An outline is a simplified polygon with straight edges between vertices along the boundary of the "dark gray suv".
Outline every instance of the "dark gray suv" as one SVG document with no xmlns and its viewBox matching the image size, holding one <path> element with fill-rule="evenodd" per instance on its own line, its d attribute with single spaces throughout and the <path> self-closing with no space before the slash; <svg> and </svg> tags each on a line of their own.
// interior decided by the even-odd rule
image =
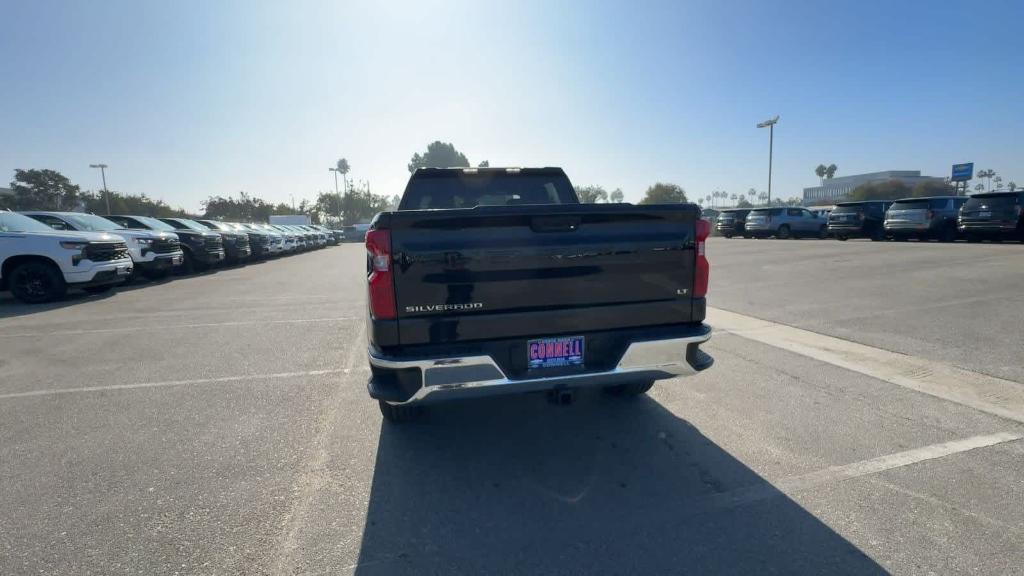
<svg viewBox="0 0 1024 576">
<path fill-rule="evenodd" d="M 958 238 L 957 219 L 960 209 L 966 201 L 967 197 L 942 196 L 936 197 L 908 198 L 897 200 L 886 211 L 884 226 L 886 236 L 898 240 L 906 240 L 910 238 L 916 238 L 920 240 L 937 239 L 946 242 L 951 242 Z"/>
</svg>

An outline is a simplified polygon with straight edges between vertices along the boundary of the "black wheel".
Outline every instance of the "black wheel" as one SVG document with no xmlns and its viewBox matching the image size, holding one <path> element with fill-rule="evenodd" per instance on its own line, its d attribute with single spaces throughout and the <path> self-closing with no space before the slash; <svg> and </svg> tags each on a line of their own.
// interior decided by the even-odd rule
<svg viewBox="0 0 1024 576">
<path fill-rule="evenodd" d="M 791 231 L 789 225 L 783 225 L 779 227 L 776 233 L 776 237 L 779 239 L 789 239 L 791 236 Z"/>
<path fill-rule="evenodd" d="M 12 270 L 9 281 L 10 289 L 14 297 L 23 302 L 31 304 L 48 302 L 58 299 L 66 293 L 67 287 L 60 270 L 51 263 L 40 261 L 32 261 L 17 266 Z"/>
<path fill-rule="evenodd" d="M 420 406 L 416 406 L 398 405 L 390 404 L 382 400 L 378 400 L 379 408 L 384 418 L 389 421 L 395 423 L 399 423 L 411 421 L 417 418 L 422 411 Z"/>
<path fill-rule="evenodd" d="M 840 235 L 836 235 L 836 239 L 840 241 L 844 241 L 848 240 L 848 236 L 847 235 L 839 234 Z"/>
<path fill-rule="evenodd" d="M 727 239 L 730 239 L 734 236 L 731 234 L 723 234 L 722 236 Z"/>
<path fill-rule="evenodd" d="M 178 275 L 184 275 L 193 273 L 195 270 L 195 262 L 194 258 L 189 250 L 183 250 L 182 264 L 174 269 L 174 273 Z"/>
<path fill-rule="evenodd" d="M 942 231 L 939 236 L 939 240 L 942 242 L 952 242 L 956 240 L 957 234 L 956 229 L 952 226 L 946 226 Z"/>
<path fill-rule="evenodd" d="M 111 284 L 102 285 L 83 287 L 83 291 L 84 291 L 90 294 L 100 294 L 105 293 L 111 290 L 115 286 Z"/>
<path fill-rule="evenodd" d="M 821 239 L 827 239 L 828 237 L 828 229 L 827 225 L 822 225 L 819 229 L 818 234 L 818 238 Z"/>
<path fill-rule="evenodd" d="M 870 241 L 881 241 L 885 239 L 884 231 L 880 228 L 876 228 L 871 232 L 870 237 Z"/>
<path fill-rule="evenodd" d="M 631 397 L 638 396 L 647 392 L 654 386 L 654 380 L 646 381 L 633 382 L 602 388 L 605 392 L 613 396 L 624 397 Z"/>
</svg>

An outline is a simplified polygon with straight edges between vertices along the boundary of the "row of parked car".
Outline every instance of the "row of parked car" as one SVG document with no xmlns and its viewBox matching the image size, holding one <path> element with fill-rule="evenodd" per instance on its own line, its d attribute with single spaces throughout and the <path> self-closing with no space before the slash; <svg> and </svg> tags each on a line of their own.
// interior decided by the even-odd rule
<svg viewBox="0 0 1024 576">
<path fill-rule="evenodd" d="M 157 279 L 173 272 L 188 273 L 224 264 L 234 264 L 334 245 L 345 241 L 345 232 L 314 225 L 280 225 L 124 215 L 102 216 L 73 212 L 31 211 L 20 212 L 0 211 L 0 290 L 10 290 L 15 298 L 26 303 L 41 303 L 61 298 L 71 286 L 93 293 L 104 292 L 119 284 L 129 283 L 137 274 Z"/>
<path fill-rule="evenodd" d="M 986 240 L 1024 240 L 1024 191 L 986 193 L 969 196 L 944 196 L 909 198 L 892 201 L 841 202 L 830 208 L 809 209 L 797 207 L 780 207 L 724 210 L 716 217 L 715 230 L 727 239 L 736 236 L 750 238 L 776 237 L 781 239 L 802 237 L 835 238 L 842 241 L 851 238 L 869 238 L 876 241 L 883 240 L 931 239 L 949 242 L 959 239 L 975 242 Z"/>
</svg>

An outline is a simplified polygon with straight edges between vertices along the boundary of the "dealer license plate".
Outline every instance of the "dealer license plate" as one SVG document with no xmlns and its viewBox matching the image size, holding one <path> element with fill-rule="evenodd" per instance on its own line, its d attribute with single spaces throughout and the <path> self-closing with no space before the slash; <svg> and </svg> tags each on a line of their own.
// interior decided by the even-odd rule
<svg viewBox="0 0 1024 576">
<path fill-rule="evenodd" d="M 571 366 L 583 366 L 584 348 L 584 336 L 573 336 L 571 337 L 564 337 L 530 340 L 527 347 L 528 363 L 530 369 Z"/>
</svg>

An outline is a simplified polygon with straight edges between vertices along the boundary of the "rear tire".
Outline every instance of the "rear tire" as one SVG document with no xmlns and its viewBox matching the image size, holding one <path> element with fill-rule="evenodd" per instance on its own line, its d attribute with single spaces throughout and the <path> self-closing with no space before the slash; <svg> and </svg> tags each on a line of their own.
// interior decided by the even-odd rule
<svg viewBox="0 0 1024 576">
<path fill-rule="evenodd" d="M 610 395 L 618 397 L 633 397 L 641 395 L 649 391 L 654 386 L 654 380 L 642 381 L 610 386 L 603 388 L 604 392 Z"/>
<path fill-rule="evenodd" d="M 840 234 L 841 235 L 836 235 L 836 239 L 840 241 L 844 241 L 848 240 L 848 237 L 849 236 Z"/>
<path fill-rule="evenodd" d="M 382 400 L 378 400 L 380 410 L 385 420 L 394 423 L 399 423 L 408 422 L 414 420 L 423 412 L 420 406 L 396 405 L 390 404 Z"/>
<path fill-rule="evenodd" d="M 779 239 L 787 239 L 791 238 L 791 231 L 789 225 L 783 225 L 779 227 L 776 233 L 776 237 Z"/>
<path fill-rule="evenodd" d="M 13 296 L 23 303 L 34 304 L 50 302 L 62 297 L 66 294 L 67 286 L 60 270 L 52 263 L 41 261 L 31 261 L 17 266 L 11 272 L 9 280 L 9 286 Z"/>
</svg>

